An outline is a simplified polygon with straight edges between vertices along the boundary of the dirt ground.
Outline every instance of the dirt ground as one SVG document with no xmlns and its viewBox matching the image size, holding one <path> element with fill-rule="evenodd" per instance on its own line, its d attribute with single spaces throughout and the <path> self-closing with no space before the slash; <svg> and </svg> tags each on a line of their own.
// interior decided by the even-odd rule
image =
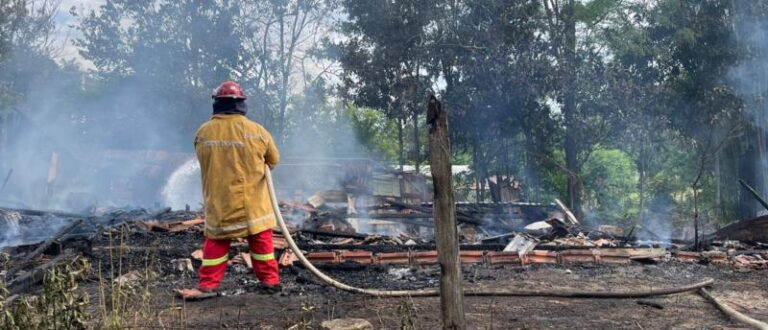
<svg viewBox="0 0 768 330">
<path fill-rule="evenodd" d="M 199 302 L 183 302 L 172 297 L 171 289 L 196 286 L 196 274 L 176 271 L 169 265 L 168 260 L 188 257 L 191 247 L 199 245 L 200 236 L 190 233 L 144 243 L 150 249 L 124 252 L 122 274 L 134 269 L 144 273 L 149 269 L 155 274 L 147 283 L 146 291 L 151 298 L 150 313 L 131 327 L 184 329 L 318 329 L 322 321 L 337 318 L 365 318 L 378 329 L 401 329 L 403 325 L 412 324 L 418 329 L 439 329 L 439 298 L 377 298 L 347 293 L 322 285 L 305 270 L 297 266 L 280 270 L 285 291 L 278 295 L 263 295 L 252 291 L 257 283 L 248 269 L 239 265 L 230 267 L 221 288 L 225 296 Z M 464 302 L 468 329 L 722 329 L 745 328 L 730 320 L 702 297 L 691 292 L 658 298 L 640 299 L 660 305 L 662 309 L 639 304 L 637 299 L 583 299 L 496 297 L 466 297 Z M 768 270 L 744 271 L 725 266 L 665 262 L 651 265 L 635 264 L 619 266 L 597 265 L 470 266 L 463 269 L 465 285 L 472 288 L 497 289 L 533 289 L 618 290 L 663 288 L 693 283 L 707 277 L 717 280 L 711 292 L 736 309 L 758 319 L 768 321 Z M 404 268 L 366 267 L 354 265 L 342 265 L 326 270 L 330 275 L 350 284 L 364 287 L 394 289 L 411 289 L 437 286 L 439 275 L 438 267 Z M 98 283 L 94 281 L 85 285 L 93 294 L 92 301 L 98 303 Z M 91 255 L 93 264 L 109 264 L 106 254 Z M 118 258 L 114 252 L 110 260 Z"/>
</svg>

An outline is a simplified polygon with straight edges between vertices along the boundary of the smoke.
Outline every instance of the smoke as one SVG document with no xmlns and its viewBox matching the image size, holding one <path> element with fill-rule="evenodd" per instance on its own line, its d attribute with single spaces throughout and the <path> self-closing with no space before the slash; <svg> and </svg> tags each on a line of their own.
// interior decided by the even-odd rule
<svg viewBox="0 0 768 330">
<path fill-rule="evenodd" d="M 23 245 L 34 244 L 44 241 L 63 227 L 70 224 L 72 220 L 51 215 L 41 216 L 34 216 L 26 215 L 23 217 L 17 212 L 0 210 L 0 248 Z"/>
<path fill-rule="evenodd" d="M 650 201 L 647 211 L 643 213 L 643 223 L 640 224 L 640 229 L 636 230 L 635 235 L 639 240 L 670 242 L 673 235 L 674 223 L 673 219 L 676 207 L 674 201 L 667 197 L 660 197 Z"/>
<path fill-rule="evenodd" d="M 146 115 L 148 109 L 136 114 L 137 109 L 147 109 L 146 95 L 139 86 L 131 83 L 118 86 L 98 97 L 81 97 L 86 90 L 80 80 L 89 79 L 84 73 L 54 71 L 39 73 L 20 88 L 27 95 L 44 95 L 45 97 L 30 97 L 18 103 L 11 111 L 8 133 L 7 149 L 3 150 L 0 168 L 4 174 L 13 171 L 1 200 L 31 208 L 56 209 L 81 212 L 93 207 L 159 206 L 159 190 L 174 167 L 188 158 L 189 153 L 178 140 L 183 134 L 171 119 Z"/>
<path fill-rule="evenodd" d="M 739 49 L 743 54 L 738 65 L 730 69 L 726 76 L 729 82 L 741 95 L 747 110 L 746 114 L 749 120 L 757 131 L 758 141 L 753 142 L 757 147 L 746 151 L 754 155 L 755 169 L 760 182 L 751 182 L 758 191 L 768 189 L 768 177 L 764 174 L 768 169 L 768 159 L 766 159 L 765 141 L 768 130 L 768 103 L 765 98 L 768 94 L 768 45 L 768 22 L 763 14 L 766 12 L 765 5 L 760 2 L 734 2 L 735 11 L 732 15 L 735 29 L 734 37 Z"/>
<path fill-rule="evenodd" d="M 669 213 L 662 214 L 651 212 L 650 211 L 644 219 L 643 230 L 638 233 L 636 237 L 641 240 L 653 240 L 651 241 L 659 240 L 663 242 L 669 242 L 672 237 L 672 221 L 670 221 L 670 215 L 672 211 L 670 208 Z"/>
<path fill-rule="evenodd" d="M 5 228 L 3 229 L 2 239 L 0 239 L 0 248 L 11 246 L 18 245 L 19 243 L 21 228 L 19 224 L 21 217 L 16 212 L 6 213 L 0 212 L 0 219 Z"/>
</svg>

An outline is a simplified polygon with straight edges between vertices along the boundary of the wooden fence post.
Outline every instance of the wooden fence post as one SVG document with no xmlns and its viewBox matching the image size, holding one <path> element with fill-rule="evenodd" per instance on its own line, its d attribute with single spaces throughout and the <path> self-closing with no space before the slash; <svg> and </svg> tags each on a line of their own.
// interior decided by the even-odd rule
<svg viewBox="0 0 768 330">
<path fill-rule="evenodd" d="M 438 259 L 441 269 L 440 289 L 441 311 L 444 329 L 466 329 L 464 312 L 462 276 L 459 257 L 457 224 L 452 182 L 451 159 L 451 150 L 448 129 L 447 115 L 442 108 L 441 104 L 433 94 L 428 97 L 427 121 L 429 128 L 429 157 L 434 188 L 434 214 Z"/>
</svg>

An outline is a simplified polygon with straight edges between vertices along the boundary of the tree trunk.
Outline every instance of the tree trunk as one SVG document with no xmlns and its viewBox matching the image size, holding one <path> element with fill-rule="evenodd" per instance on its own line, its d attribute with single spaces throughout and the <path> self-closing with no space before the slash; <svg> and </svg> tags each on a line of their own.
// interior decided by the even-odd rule
<svg viewBox="0 0 768 330">
<path fill-rule="evenodd" d="M 698 190 L 697 192 L 698 187 L 696 185 L 692 186 L 693 190 L 694 212 L 694 250 L 698 252 L 700 248 L 699 235 L 699 217 L 698 194 Z"/>
<path fill-rule="evenodd" d="M 699 195 L 698 190 L 702 177 L 704 173 L 706 162 L 706 155 L 702 154 L 701 157 L 697 175 L 694 181 L 691 186 L 693 191 L 694 213 L 694 245 L 695 251 L 699 251 L 700 247 L 699 235 L 700 223 L 699 200 Z"/>
<path fill-rule="evenodd" d="M 644 224 L 645 197 L 645 187 L 646 179 L 645 160 L 641 158 L 639 162 L 639 206 L 638 219 L 637 224 Z"/>
<path fill-rule="evenodd" d="M 434 96 L 430 96 L 428 111 L 430 164 L 433 179 L 434 193 L 434 216 L 438 257 L 441 270 L 440 289 L 441 310 L 443 329 L 466 329 L 463 299 L 462 276 L 460 269 L 456 215 L 452 183 L 451 160 L 451 150 L 448 130 L 447 115 L 443 110 L 439 102 Z"/>
<path fill-rule="evenodd" d="M 758 167 L 759 161 L 758 153 L 756 143 L 748 136 L 754 136 L 759 130 L 755 128 L 749 130 L 745 136 L 747 140 L 746 143 L 747 147 L 739 161 L 739 177 L 747 182 L 751 182 L 755 183 L 759 181 Z M 738 189 L 739 203 L 738 216 L 742 219 L 749 219 L 756 216 L 758 208 L 757 203 L 751 195 L 742 189 Z M 756 189 L 760 189 L 759 187 L 755 187 Z"/>
<path fill-rule="evenodd" d="M 563 12 L 565 45 L 564 50 L 564 99 L 563 110 L 565 121 L 565 143 L 566 168 L 568 171 L 568 198 L 570 207 L 579 218 L 583 217 L 581 206 L 581 190 L 578 181 L 579 168 L 578 159 L 579 149 L 576 134 L 577 129 L 576 124 L 576 99 L 577 95 L 576 90 L 576 36 L 575 27 L 576 23 L 574 13 L 574 0 L 568 0 Z"/>
<path fill-rule="evenodd" d="M 6 160 L 10 158 L 5 155 L 6 151 L 8 133 L 7 132 L 8 129 L 7 126 L 9 125 L 8 121 L 8 117 L 0 113 L 0 160 Z M 4 170 L 6 166 L 11 166 L 6 164 L 4 161 L 0 161 L 0 171 Z"/>
<path fill-rule="evenodd" d="M 278 123 L 277 138 L 278 144 L 282 145 L 284 136 L 285 122 L 285 113 L 287 106 L 287 85 L 289 77 L 285 69 L 286 64 L 285 41 L 285 28 L 284 13 L 279 13 L 279 34 L 281 74 L 281 87 L 279 91 L 278 90 L 279 96 Z M 290 57 L 290 54 L 286 55 Z"/>
<path fill-rule="evenodd" d="M 758 123 L 756 130 L 757 153 L 754 161 L 757 169 L 755 177 L 757 186 L 753 187 L 764 196 L 766 195 L 766 188 L 768 188 L 768 176 L 765 172 L 768 168 L 766 168 L 766 164 L 768 164 L 768 157 L 767 153 L 768 146 L 766 146 L 766 132 L 763 126 L 765 123 L 765 111 L 762 111 L 763 107 L 762 106 L 756 111 L 758 114 Z"/>
<path fill-rule="evenodd" d="M 473 158 L 472 158 L 475 175 L 474 174 L 475 180 L 475 196 L 477 204 L 481 203 L 481 184 L 479 166 L 478 157 L 477 144 L 475 141 L 472 146 L 473 150 Z"/>
<path fill-rule="evenodd" d="M 405 159 L 404 150 L 404 134 L 403 130 L 404 130 L 403 124 L 404 126 L 404 121 L 402 117 L 397 118 L 398 124 L 398 137 L 399 165 L 400 171 L 404 170 Z"/>
<path fill-rule="evenodd" d="M 419 139 L 418 118 L 418 113 L 414 106 L 412 117 L 414 128 L 414 150 L 413 154 L 414 158 L 415 170 L 416 173 L 420 173 L 420 167 L 419 169 L 420 161 L 420 143 Z"/>
<path fill-rule="evenodd" d="M 719 209 L 720 213 L 724 220 L 726 214 L 723 201 L 722 194 L 722 185 L 721 156 L 720 157 L 721 151 L 716 151 L 714 161 L 714 172 L 716 195 L 715 200 L 716 200 L 718 211 Z"/>
</svg>

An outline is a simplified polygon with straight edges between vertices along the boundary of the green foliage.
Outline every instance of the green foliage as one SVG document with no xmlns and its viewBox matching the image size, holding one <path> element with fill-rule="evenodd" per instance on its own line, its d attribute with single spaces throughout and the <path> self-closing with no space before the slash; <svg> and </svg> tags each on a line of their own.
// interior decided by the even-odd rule
<svg viewBox="0 0 768 330">
<path fill-rule="evenodd" d="M 567 174 L 562 168 L 565 163 L 565 155 L 563 149 L 559 149 L 554 151 L 550 159 L 545 162 L 543 170 L 539 172 L 542 173 L 541 179 L 540 190 L 533 195 L 540 196 L 537 200 L 543 202 L 551 201 L 555 197 L 563 199 L 567 194 Z"/>
<path fill-rule="evenodd" d="M 87 277 L 91 271 L 91 267 L 86 259 L 78 258 L 75 262 L 61 266 L 55 267 L 47 272 L 44 277 L 42 291 L 38 296 L 24 297 L 20 298 L 10 306 L 2 306 L 3 313 L 0 317 L 0 323 L 4 329 L 86 329 L 91 316 L 88 310 L 89 299 L 88 294 L 78 287 L 78 282 Z"/>
<path fill-rule="evenodd" d="M 16 35 L 23 27 L 23 21 L 27 15 L 27 11 L 25 5 L 25 1 L 21 0 L 14 0 L 10 1 L 3 1 L 0 5 L 0 63 L 4 62 L 6 54 L 8 54 L 12 48 Z"/>
<path fill-rule="evenodd" d="M 169 124 L 179 133 L 159 141 L 145 141 L 128 138 L 115 141 L 123 147 L 144 147 L 150 143 L 168 147 L 189 144 L 188 140 L 201 121 L 210 111 L 210 91 L 223 80 L 237 78 L 233 73 L 241 56 L 247 55 L 240 42 L 243 32 L 234 26 L 239 13 L 238 5 L 228 1 L 202 4 L 194 1 L 145 1 L 140 4 L 134 1 L 110 0 L 86 15 L 78 15 L 79 23 L 77 27 L 83 36 L 74 42 L 81 50 L 81 55 L 95 65 L 98 78 L 104 85 L 102 92 L 92 103 L 108 105 L 113 111 L 104 112 L 102 106 L 87 115 L 93 123 L 101 123 L 104 130 L 95 135 L 113 135 L 129 137 L 140 128 L 151 125 L 160 131 Z M 135 92 L 141 93 L 141 98 L 132 97 Z M 123 25 L 124 21 L 132 21 L 129 26 Z M 249 88 L 250 95 L 259 94 Z M 116 118 L 120 125 L 111 124 Z"/>
<path fill-rule="evenodd" d="M 586 2 L 575 2 L 574 14 L 577 20 L 585 23 L 588 25 L 593 25 L 598 23 L 610 13 L 620 1 L 616 0 L 594 0 Z"/>
<path fill-rule="evenodd" d="M 395 163 L 398 158 L 398 153 L 397 144 L 391 143 L 397 139 L 397 123 L 393 120 L 389 119 L 382 113 L 373 109 L 367 108 L 362 108 L 351 105 L 346 108 L 346 117 L 355 131 L 355 135 L 368 154 L 375 155 L 387 163 Z"/>
<path fill-rule="evenodd" d="M 590 216 L 600 223 L 610 223 L 635 216 L 638 212 L 637 205 L 638 198 L 637 185 L 638 172 L 634 162 L 626 153 L 615 149 L 598 149 L 592 153 L 588 160 L 583 166 L 581 178 L 583 179 L 587 197 L 585 201 L 586 207 L 590 209 Z"/>
<path fill-rule="evenodd" d="M 98 296 L 98 317 L 95 327 L 101 329 L 121 329 L 145 326 L 151 321 L 156 321 L 164 327 L 160 314 L 153 311 L 150 304 L 152 297 L 150 290 L 150 283 L 157 278 L 157 274 L 152 270 L 157 268 L 155 254 L 157 246 L 153 246 L 144 257 L 144 270 L 138 270 L 124 271 L 123 266 L 126 262 L 125 256 L 123 255 L 126 231 L 122 226 L 119 233 L 109 231 L 109 264 L 105 266 L 99 263 L 98 268 L 99 291 Z M 118 233 L 118 238 L 112 235 Z M 106 271 L 108 275 L 104 277 Z M 182 325 L 183 320 L 179 320 Z"/>
<path fill-rule="evenodd" d="M 415 310 L 413 302 L 410 298 L 404 300 L 397 306 L 397 311 L 400 317 L 400 330 L 413 330 L 417 329 L 415 319 L 416 310 Z"/>
</svg>

